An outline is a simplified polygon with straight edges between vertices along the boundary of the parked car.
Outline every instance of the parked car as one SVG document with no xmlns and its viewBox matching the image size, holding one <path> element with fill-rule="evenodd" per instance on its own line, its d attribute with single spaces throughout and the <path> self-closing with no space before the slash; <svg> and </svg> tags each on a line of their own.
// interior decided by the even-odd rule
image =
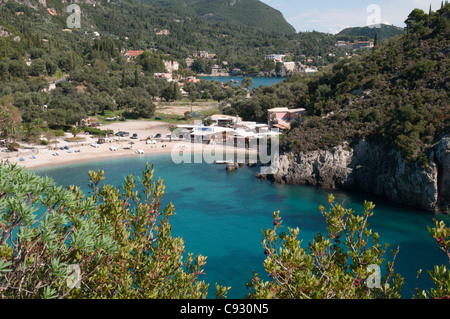
<svg viewBox="0 0 450 319">
<path fill-rule="evenodd" d="M 159 133 L 158 132 L 155 136 L 155 138 L 161 138 L 161 134 Z"/>
<path fill-rule="evenodd" d="M 131 137 L 133 139 L 138 139 L 138 134 L 134 133 Z"/>
<path fill-rule="evenodd" d="M 122 137 L 129 136 L 129 133 L 128 132 L 120 131 L 118 132 L 114 135 Z"/>
</svg>

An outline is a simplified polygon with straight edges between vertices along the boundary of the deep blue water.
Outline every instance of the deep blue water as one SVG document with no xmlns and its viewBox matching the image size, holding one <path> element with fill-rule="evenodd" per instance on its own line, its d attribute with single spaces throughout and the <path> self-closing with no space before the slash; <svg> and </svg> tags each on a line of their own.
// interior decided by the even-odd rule
<svg viewBox="0 0 450 319">
<path fill-rule="evenodd" d="M 244 167 L 233 173 L 226 173 L 224 165 L 210 164 L 174 164 L 169 155 L 150 156 L 112 159 L 99 162 L 88 162 L 67 166 L 33 169 L 39 175 L 47 175 L 55 179 L 58 184 L 66 186 L 78 185 L 87 191 L 88 171 L 101 169 L 105 171 L 106 183 L 121 186 L 126 175 L 132 173 L 139 177 L 147 162 L 155 164 L 155 178 L 161 177 L 166 187 L 165 203 L 171 202 L 175 205 L 177 214 L 172 217 L 173 234 L 184 239 L 187 252 L 207 256 L 206 275 L 202 278 L 210 284 L 209 298 L 214 298 L 214 283 L 232 287 L 229 293 L 228 298 L 242 298 L 247 292 L 245 283 L 251 279 L 253 270 L 264 277 L 263 262 L 265 258 L 261 243 L 263 229 L 272 227 L 273 212 L 279 210 L 285 227 L 299 227 L 304 246 L 319 232 L 326 233 L 325 224 L 318 208 L 322 203 L 326 208 L 329 191 L 306 186 L 274 185 L 267 181 L 261 181 L 255 178 L 258 168 Z M 432 225 L 432 218 L 444 219 L 449 226 L 450 218 L 446 215 L 438 215 L 395 205 L 369 195 L 333 191 L 336 201 L 361 212 L 364 199 L 371 200 L 376 204 L 374 216 L 369 220 L 371 228 L 380 234 L 381 242 L 390 243 L 392 248 L 400 245 L 400 250 L 395 263 L 395 269 L 405 278 L 406 284 L 403 290 L 403 298 L 409 298 L 416 285 L 417 270 L 424 269 L 419 281 L 419 287 L 429 289 L 430 284 L 425 271 L 432 269 L 434 265 L 449 263 L 436 245 L 434 239 L 429 236 L 426 225 Z M 386 258 L 391 261 L 391 255 L 387 253 Z"/>
<path fill-rule="evenodd" d="M 252 76 L 253 84 L 250 88 L 250 89 L 258 87 L 262 85 L 267 86 L 273 85 L 273 84 L 284 81 L 286 79 L 283 77 L 253 77 Z M 241 76 L 235 76 L 219 77 L 205 76 L 201 76 L 200 79 L 204 79 L 208 80 L 217 81 L 224 83 L 230 83 L 230 80 L 236 81 L 237 79 L 238 83 L 234 85 L 239 85 L 243 79 L 245 77 Z"/>
</svg>

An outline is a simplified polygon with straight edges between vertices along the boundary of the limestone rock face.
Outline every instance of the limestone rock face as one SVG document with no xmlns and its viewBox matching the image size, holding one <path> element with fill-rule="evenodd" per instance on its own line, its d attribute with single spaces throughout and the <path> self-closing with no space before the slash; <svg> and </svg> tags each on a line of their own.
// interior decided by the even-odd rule
<svg viewBox="0 0 450 319">
<path fill-rule="evenodd" d="M 328 188 L 342 187 L 343 188 L 350 187 L 352 183 L 351 173 L 353 169 L 349 166 L 352 158 L 352 151 L 344 150 L 341 145 L 333 150 L 322 151 L 324 150 L 292 155 L 281 155 L 278 170 L 272 177 L 276 182 L 292 184 L 303 184 Z"/>
<path fill-rule="evenodd" d="M 445 138 L 440 141 L 435 149 L 435 161 L 438 167 L 438 195 L 439 203 L 438 203 L 442 210 L 450 210 L 450 138 Z"/>
<path fill-rule="evenodd" d="M 443 138 L 433 149 L 428 159 L 429 165 L 423 169 L 416 161 L 404 161 L 399 151 L 391 150 L 386 152 L 383 147 L 363 140 L 351 148 L 344 145 L 328 150 L 321 150 L 295 154 L 285 154 L 280 157 L 279 168 L 277 172 L 269 176 L 258 176 L 258 178 L 268 178 L 280 183 L 312 185 L 331 189 L 338 188 L 347 190 L 358 189 L 384 197 L 394 202 L 420 208 L 429 211 L 450 211 L 450 138 Z"/>
</svg>

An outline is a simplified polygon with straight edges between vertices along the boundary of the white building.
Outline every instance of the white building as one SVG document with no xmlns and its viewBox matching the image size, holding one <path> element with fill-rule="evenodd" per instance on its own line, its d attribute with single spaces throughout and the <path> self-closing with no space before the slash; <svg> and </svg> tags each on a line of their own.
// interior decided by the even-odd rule
<svg viewBox="0 0 450 319">
<path fill-rule="evenodd" d="M 218 114 L 210 116 L 210 118 L 214 123 L 217 126 L 231 126 L 236 124 L 243 120 L 242 119 L 241 117 L 235 116 L 225 115 Z"/>
<path fill-rule="evenodd" d="M 265 60 L 273 60 L 275 62 L 282 62 L 282 61 L 286 55 L 282 54 L 270 54 L 272 55 L 267 55 L 265 58 Z"/>
</svg>

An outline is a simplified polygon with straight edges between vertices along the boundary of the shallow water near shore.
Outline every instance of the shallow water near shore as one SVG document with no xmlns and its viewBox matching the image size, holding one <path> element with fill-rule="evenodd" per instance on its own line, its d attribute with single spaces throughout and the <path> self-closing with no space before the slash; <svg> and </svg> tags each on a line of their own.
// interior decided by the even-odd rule
<svg viewBox="0 0 450 319">
<path fill-rule="evenodd" d="M 245 283 L 251 280 L 253 270 L 262 276 L 265 275 L 263 264 L 265 257 L 261 244 L 263 228 L 272 228 L 273 212 L 279 210 L 285 230 L 289 227 L 299 227 L 303 248 L 319 231 L 326 235 L 326 226 L 318 207 L 323 204 L 328 210 L 327 201 L 328 195 L 331 191 L 305 186 L 275 185 L 268 181 L 261 181 L 255 178 L 255 174 L 259 171 L 259 167 L 244 167 L 233 173 L 226 173 L 224 165 L 212 164 L 174 164 L 169 155 L 155 155 L 87 162 L 63 166 L 32 169 L 36 174 L 49 176 L 62 186 L 79 185 L 84 191 L 88 191 L 88 170 L 105 170 L 106 183 L 120 187 L 123 183 L 126 175 L 133 173 L 139 177 L 147 162 L 155 165 L 155 178 L 162 178 L 167 191 L 162 204 L 174 203 L 176 210 L 176 215 L 172 217 L 173 235 L 183 237 L 187 252 L 207 256 L 207 263 L 204 269 L 207 276 L 199 277 L 210 284 L 208 298 L 214 298 L 215 283 L 232 287 L 227 298 L 243 298 L 247 293 Z M 380 234 L 380 241 L 390 243 L 392 248 L 401 247 L 393 268 L 405 278 L 405 284 L 402 295 L 406 299 L 410 299 L 416 286 L 417 270 L 424 269 L 417 284 L 422 289 L 429 289 L 431 285 L 425 270 L 430 270 L 436 265 L 448 265 L 448 260 L 429 235 L 426 225 L 433 226 L 432 218 L 442 219 L 450 226 L 450 216 L 443 214 L 434 214 L 396 205 L 371 195 L 337 191 L 333 190 L 337 202 L 342 203 L 346 207 L 362 212 L 364 199 L 375 202 L 374 216 L 369 221 L 369 227 Z M 385 257 L 391 261 L 390 248 Z M 386 271 L 383 266 L 382 275 Z"/>
</svg>

